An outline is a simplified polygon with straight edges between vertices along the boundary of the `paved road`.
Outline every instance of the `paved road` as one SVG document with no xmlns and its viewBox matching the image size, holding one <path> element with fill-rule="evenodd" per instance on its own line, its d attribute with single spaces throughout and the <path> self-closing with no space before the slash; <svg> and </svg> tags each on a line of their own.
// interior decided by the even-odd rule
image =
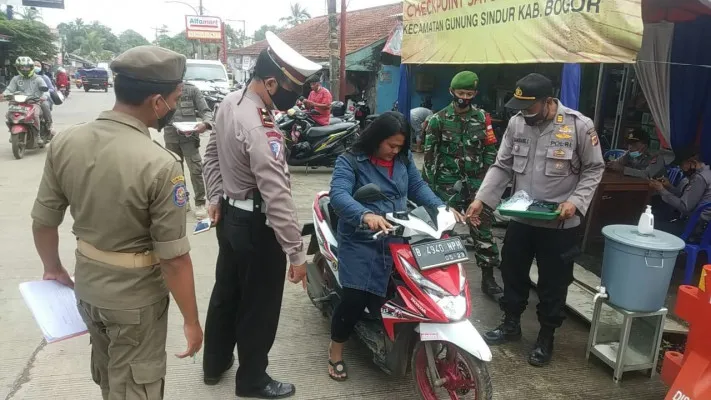
<svg viewBox="0 0 711 400">
<path fill-rule="evenodd" d="M 44 151 L 28 151 L 24 159 L 14 161 L 7 138 L 0 134 L 0 274 L 0 399 L 100 399 L 100 391 L 91 381 L 89 373 L 89 344 L 86 336 L 46 346 L 17 289 L 19 282 L 41 278 L 42 266 L 32 243 L 29 215 L 44 164 Z M 301 289 L 287 283 L 278 336 L 271 354 L 269 372 L 276 378 L 297 383 L 297 399 L 415 399 L 410 379 L 388 377 L 374 367 L 364 346 L 355 341 L 349 342 L 347 357 L 350 369 L 350 379 L 343 383 L 332 382 L 327 376 L 326 360 L 329 331 L 328 323 L 312 306 Z M 584 357 L 588 326 L 574 320 L 568 321 L 557 337 L 555 362 L 546 369 L 536 369 L 525 364 L 525 356 L 535 340 L 537 325 L 532 308 L 525 316 L 523 341 L 514 345 L 494 349 L 494 360 L 490 366 L 497 400 L 520 399 L 621 399 L 650 400 L 663 398 L 664 388 L 655 377 L 651 380 L 631 372 L 619 387 L 613 384 L 610 369 L 598 362 L 586 363 Z M 234 376 L 228 376 L 220 386 L 207 387 L 202 384 L 201 359 L 199 355 L 195 361 L 169 357 L 166 399 L 233 399 Z M 213 232 L 191 237 L 200 315 L 204 319 L 213 282 L 217 247 Z M 60 130 L 72 124 L 92 120 L 101 110 L 110 108 L 113 102 L 113 93 L 74 91 L 65 105 L 55 108 L 56 128 Z M 310 207 L 314 192 L 327 189 L 331 171 L 319 169 L 305 174 L 302 168 L 293 171 L 293 190 L 301 220 L 310 218 Z M 469 266 L 468 275 L 472 283 L 473 323 L 480 330 L 497 325 L 501 312 L 477 291 L 478 269 Z M 60 252 L 67 269 L 73 270 L 75 240 L 71 233 L 70 215 L 60 229 Z M 172 306 L 168 339 L 168 353 L 173 354 L 183 350 L 182 320 L 176 306 Z M 0 105 L 0 114 L 5 116 L 6 106 Z"/>
</svg>

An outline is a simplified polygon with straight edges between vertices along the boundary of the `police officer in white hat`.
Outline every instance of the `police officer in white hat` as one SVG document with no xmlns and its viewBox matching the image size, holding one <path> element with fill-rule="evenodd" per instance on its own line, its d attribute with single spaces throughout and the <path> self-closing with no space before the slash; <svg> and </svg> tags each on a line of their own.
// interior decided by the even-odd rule
<svg viewBox="0 0 711 400">
<path fill-rule="evenodd" d="M 320 70 L 321 66 L 303 57 L 272 33 L 267 31 L 268 47 L 258 56 L 252 76 L 245 89 L 227 95 L 219 109 L 205 155 L 204 174 L 207 185 L 210 218 L 217 227 L 219 252 L 216 269 L 216 279 L 208 310 L 205 331 L 204 382 L 209 385 L 217 384 L 224 372 L 231 368 L 234 361 L 233 350 L 237 347 L 239 366 L 236 376 L 236 395 L 240 397 L 283 398 L 295 394 L 294 385 L 273 380 L 266 372 L 269 351 L 274 341 L 280 313 L 287 255 L 290 263 L 288 277 L 292 283 L 306 283 L 306 257 L 290 187 L 290 180 L 282 134 L 274 123 L 272 110 L 285 110 L 294 106 L 307 78 Z"/>
</svg>

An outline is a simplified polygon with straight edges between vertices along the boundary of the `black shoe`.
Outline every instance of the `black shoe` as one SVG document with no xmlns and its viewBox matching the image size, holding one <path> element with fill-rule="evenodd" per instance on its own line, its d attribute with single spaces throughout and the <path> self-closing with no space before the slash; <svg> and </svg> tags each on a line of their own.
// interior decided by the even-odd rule
<svg viewBox="0 0 711 400">
<path fill-rule="evenodd" d="M 272 379 L 267 385 L 260 389 L 254 389 L 247 391 L 236 390 L 236 394 L 238 397 L 242 397 L 266 399 L 278 399 L 290 397 L 295 394 L 295 385 L 288 383 L 283 383 Z"/>
<path fill-rule="evenodd" d="M 503 295 L 503 291 L 501 287 L 497 284 L 493 272 L 493 268 L 482 268 L 482 274 L 481 289 L 484 294 L 498 302 Z"/>
<path fill-rule="evenodd" d="M 512 341 L 516 341 L 520 340 L 522 336 L 520 322 L 520 318 L 505 317 L 503 323 L 501 324 L 495 329 L 484 333 L 483 337 L 486 343 L 490 345 L 497 345 L 506 343 Z"/>
<path fill-rule="evenodd" d="M 210 376 L 206 375 L 204 377 L 204 383 L 207 385 L 215 385 L 219 383 L 224 373 L 225 372 L 231 369 L 234 364 L 235 359 L 233 354 L 232 357 L 230 361 L 224 370 L 220 373 L 214 376 Z"/>
<path fill-rule="evenodd" d="M 554 338 L 552 334 L 547 334 L 539 333 L 536 343 L 529 356 L 528 361 L 531 366 L 542 367 L 548 365 L 552 359 Z"/>
</svg>

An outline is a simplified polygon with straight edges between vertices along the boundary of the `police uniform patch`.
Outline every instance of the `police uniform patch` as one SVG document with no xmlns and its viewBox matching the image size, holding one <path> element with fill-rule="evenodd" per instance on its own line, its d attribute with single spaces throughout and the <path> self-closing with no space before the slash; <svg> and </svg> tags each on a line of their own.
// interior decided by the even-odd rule
<svg viewBox="0 0 711 400">
<path fill-rule="evenodd" d="M 554 150 L 553 155 L 560 158 L 565 156 L 565 151 L 561 149 L 556 149 L 558 150 Z"/>
<path fill-rule="evenodd" d="M 571 139 L 572 137 L 572 135 L 565 133 L 558 133 L 554 135 L 558 139 Z"/>
<path fill-rule="evenodd" d="M 183 207 L 187 204 L 188 198 L 187 191 L 186 187 L 184 183 L 178 183 L 174 185 L 173 192 L 173 201 L 175 205 L 179 207 Z"/>
<path fill-rule="evenodd" d="M 556 169 L 560 170 L 564 168 L 564 163 L 560 161 L 558 162 L 556 162 L 555 167 Z"/>
<path fill-rule="evenodd" d="M 597 146 L 599 143 L 599 139 L 596 133 L 591 135 L 591 141 L 593 146 Z"/>
<path fill-rule="evenodd" d="M 522 89 L 519 87 L 518 89 L 517 87 L 514 93 L 515 96 L 517 97 L 521 97 L 523 94 Z"/>
<path fill-rule="evenodd" d="M 270 140 L 269 143 L 269 147 L 275 158 L 278 158 L 281 151 L 282 144 L 280 140 Z"/>
<path fill-rule="evenodd" d="M 563 123 L 564 119 L 563 115 L 561 114 L 557 114 L 555 122 L 558 124 L 559 124 Z"/>
<path fill-rule="evenodd" d="M 171 179 L 171 183 L 174 185 L 175 185 L 181 182 L 185 182 L 185 179 L 183 175 L 179 175 Z"/>
<path fill-rule="evenodd" d="M 572 128 L 568 125 L 562 125 L 558 130 L 558 132 L 563 133 L 570 133 L 572 132 Z"/>
<path fill-rule="evenodd" d="M 281 140 L 282 136 L 281 134 L 275 131 L 269 131 L 265 133 L 268 139 L 276 139 Z"/>
<path fill-rule="evenodd" d="M 274 126 L 274 122 L 272 116 L 268 110 L 264 108 L 258 108 L 258 110 L 262 124 L 265 127 L 273 128 Z"/>
</svg>

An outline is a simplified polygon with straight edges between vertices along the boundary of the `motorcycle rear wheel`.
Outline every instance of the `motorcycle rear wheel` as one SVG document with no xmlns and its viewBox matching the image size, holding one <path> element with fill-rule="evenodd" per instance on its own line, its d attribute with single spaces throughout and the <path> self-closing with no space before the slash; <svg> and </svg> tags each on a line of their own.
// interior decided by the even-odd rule
<svg viewBox="0 0 711 400">
<path fill-rule="evenodd" d="M 423 400 L 453 399 L 491 400 L 493 395 L 491 379 L 486 364 L 452 343 L 440 341 L 433 341 L 429 342 L 418 342 L 414 348 L 411 363 L 411 373 L 419 394 Z M 425 345 L 428 343 L 432 345 L 434 358 L 439 377 L 447 381 L 438 388 L 430 374 Z"/>
<path fill-rule="evenodd" d="M 20 135 L 16 134 L 11 136 L 11 141 L 13 156 L 17 159 L 22 159 L 24 155 L 26 149 L 26 145 L 23 140 L 20 139 Z"/>
</svg>

